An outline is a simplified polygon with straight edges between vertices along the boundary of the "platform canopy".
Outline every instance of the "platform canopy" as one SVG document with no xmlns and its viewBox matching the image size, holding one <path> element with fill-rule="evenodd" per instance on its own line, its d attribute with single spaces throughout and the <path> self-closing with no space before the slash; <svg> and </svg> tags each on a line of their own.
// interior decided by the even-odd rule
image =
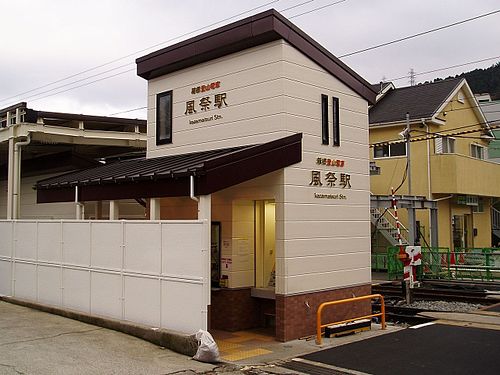
<svg viewBox="0 0 500 375">
<path fill-rule="evenodd" d="M 194 177 L 195 195 L 206 195 L 297 163 L 302 160 L 302 133 L 289 136 L 265 143 L 191 153 L 151 158 L 141 158 L 120 161 L 92 168 L 69 173 L 39 181 L 35 185 L 38 203 L 61 202 L 75 201 L 75 191 L 78 186 L 78 201 L 92 201 L 162 197 L 190 196 L 190 177 Z"/>
</svg>

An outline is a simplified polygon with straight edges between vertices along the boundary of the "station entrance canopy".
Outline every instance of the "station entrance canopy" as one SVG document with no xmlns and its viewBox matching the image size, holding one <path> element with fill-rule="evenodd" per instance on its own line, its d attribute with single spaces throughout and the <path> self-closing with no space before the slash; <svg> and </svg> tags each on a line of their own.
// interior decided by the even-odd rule
<svg viewBox="0 0 500 375">
<path fill-rule="evenodd" d="M 195 182 L 194 195 L 206 195 L 252 179 L 302 161 L 302 134 L 300 133 L 266 143 L 161 157 L 125 160 L 38 181 L 35 185 L 38 203 L 63 202 L 75 201 L 75 191 L 78 186 L 78 202 L 163 197 L 190 196 L 190 179 L 193 175 Z"/>
</svg>

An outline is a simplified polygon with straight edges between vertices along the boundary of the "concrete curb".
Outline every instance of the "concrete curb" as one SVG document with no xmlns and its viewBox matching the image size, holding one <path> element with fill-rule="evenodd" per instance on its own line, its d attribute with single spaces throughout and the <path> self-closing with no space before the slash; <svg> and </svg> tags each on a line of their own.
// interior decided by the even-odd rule
<svg viewBox="0 0 500 375">
<path fill-rule="evenodd" d="M 125 333 L 150 342 L 157 345 L 191 357 L 195 355 L 197 350 L 198 344 L 194 335 L 188 335 L 171 330 L 157 329 L 143 325 L 109 318 L 99 317 L 71 310 L 67 310 L 24 300 L 5 296 L 0 296 L 0 300 L 10 303 L 34 309 L 90 324 L 109 329 Z"/>
</svg>

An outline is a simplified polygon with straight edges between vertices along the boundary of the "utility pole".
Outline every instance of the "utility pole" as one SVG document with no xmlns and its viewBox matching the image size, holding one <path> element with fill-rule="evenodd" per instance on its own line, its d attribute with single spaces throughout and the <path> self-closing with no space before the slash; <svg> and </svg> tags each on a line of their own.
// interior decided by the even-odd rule
<svg viewBox="0 0 500 375">
<path fill-rule="evenodd" d="M 410 199 L 410 206 L 408 209 L 408 222 L 409 226 L 408 241 L 409 246 L 415 246 L 415 214 L 414 201 L 412 198 L 412 190 L 411 167 L 411 155 L 410 140 L 411 136 L 410 121 L 410 116 L 408 112 L 406 114 L 406 123 L 405 136 L 406 144 L 407 166 L 408 195 Z M 409 268 L 409 278 L 405 282 L 405 295 L 407 304 L 411 304 L 413 301 L 414 273 L 414 266 L 410 265 L 412 260 L 408 259 L 403 262 L 405 271 Z"/>
<path fill-rule="evenodd" d="M 408 112 L 406 114 L 406 125 L 405 136 L 406 144 L 407 166 L 408 195 L 411 199 L 412 195 L 412 189 L 411 166 L 411 159 L 410 140 L 411 136 L 410 127 L 410 116 Z M 409 236 L 408 240 L 410 246 L 413 246 L 415 241 L 415 209 L 413 205 L 408 209 L 409 227 Z"/>
</svg>

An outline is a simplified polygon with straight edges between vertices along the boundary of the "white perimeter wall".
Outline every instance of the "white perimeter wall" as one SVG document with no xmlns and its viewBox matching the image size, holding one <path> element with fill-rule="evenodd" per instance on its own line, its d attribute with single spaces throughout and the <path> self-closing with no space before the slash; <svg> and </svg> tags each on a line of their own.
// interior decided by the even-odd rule
<svg viewBox="0 0 500 375">
<path fill-rule="evenodd" d="M 343 83 L 284 41 L 276 41 L 148 81 L 148 157 L 153 157 L 265 142 L 296 133 L 303 133 L 303 149 L 302 162 L 270 175 L 216 193 L 217 199 L 238 209 L 239 203 L 234 201 L 258 199 L 274 199 L 276 203 L 276 293 L 287 295 L 370 283 L 370 253 L 368 103 Z M 228 235 L 223 227 L 223 235 L 231 241 L 229 247 L 223 248 L 223 257 L 231 254 L 234 260 L 230 274 L 230 286 L 238 287 L 253 286 L 252 268 L 247 255 L 253 255 L 253 249 L 248 249 L 248 254 L 242 254 L 241 246 L 236 247 L 237 232 L 251 232 L 250 224 L 240 221 Z M 155 146 L 155 118 L 156 94 L 173 89 L 173 144 Z M 197 114 L 185 115 L 186 101 L 193 100 L 197 103 L 202 96 L 209 96 L 212 100 L 215 93 L 226 93 L 228 106 L 205 113 L 198 109 Z M 330 145 L 321 145 L 321 94 L 329 95 Z M 332 96 L 339 97 L 341 147 L 332 147 Z M 191 94 L 191 87 L 221 81 L 219 89 L 195 95 Z M 341 168 L 315 164 L 318 157 L 343 160 L 346 164 Z M 338 186 L 341 173 L 350 175 L 351 189 L 343 189 Z M 222 116 L 219 120 L 189 124 L 189 119 L 198 119 L 215 114 Z M 323 186 L 310 186 L 312 171 L 320 171 Z M 324 179 L 328 172 L 336 173 L 337 187 L 328 187 Z M 343 194 L 347 199 L 316 198 L 315 194 Z"/>
<path fill-rule="evenodd" d="M 207 307 L 209 303 L 208 262 L 208 224 L 202 221 L 193 220 L 189 221 L 144 221 L 0 221 L 0 294 L 85 313 L 190 333 L 207 328 Z"/>
</svg>

